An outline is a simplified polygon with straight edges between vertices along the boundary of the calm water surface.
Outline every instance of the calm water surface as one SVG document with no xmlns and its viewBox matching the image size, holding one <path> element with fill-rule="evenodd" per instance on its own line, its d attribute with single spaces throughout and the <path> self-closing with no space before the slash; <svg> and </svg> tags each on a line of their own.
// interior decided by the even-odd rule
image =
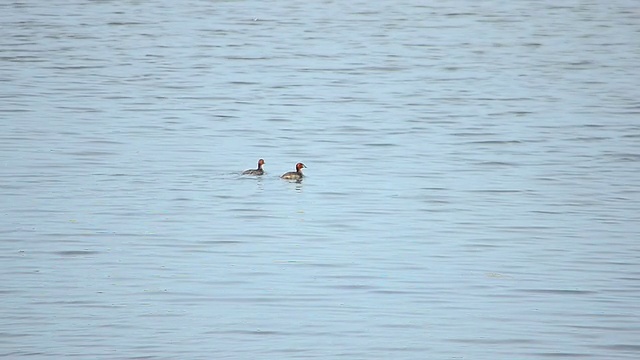
<svg viewBox="0 0 640 360">
<path fill-rule="evenodd" d="M 280 3 L 252 1 L 155 1 L 93 1 L 5 2 L 0 5 L 2 32 L 0 51 L 0 356 L 9 358 L 168 359 L 637 359 L 640 355 L 640 72 L 640 14 L 635 1 L 538 2 L 459 1 L 429 4 L 418 0 L 369 2 L 291 1 Z M 303 183 L 289 183 L 278 178 L 301 160 L 308 166 Z M 264 157 L 268 174 L 258 179 L 239 175 Z"/>
</svg>

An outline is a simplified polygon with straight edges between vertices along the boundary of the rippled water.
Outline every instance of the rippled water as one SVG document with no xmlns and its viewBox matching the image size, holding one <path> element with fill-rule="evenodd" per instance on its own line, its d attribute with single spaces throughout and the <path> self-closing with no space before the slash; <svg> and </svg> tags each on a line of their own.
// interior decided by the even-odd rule
<svg viewBox="0 0 640 360">
<path fill-rule="evenodd" d="M 452 2 L 428 4 L 421 1 L 342 2 L 158 1 L 94 1 L 6 2 L 0 5 L 2 32 L 0 59 L 0 272 L 0 355 L 8 358 L 165 359 L 502 359 L 551 358 L 636 359 L 640 354 L 640 193 L 640 72 L 640 16 L 636 2 Z M 308 166 L 304 182 L 294 184 L 278 178 L 300 160 Z M 264 157 L 268 174 L 258 179 L 239 175 Z"/>
</svg>

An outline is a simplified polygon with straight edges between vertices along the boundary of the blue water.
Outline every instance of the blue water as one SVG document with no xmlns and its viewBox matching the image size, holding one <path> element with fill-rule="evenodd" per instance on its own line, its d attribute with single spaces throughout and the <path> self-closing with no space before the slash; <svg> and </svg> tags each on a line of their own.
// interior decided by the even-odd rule
<svg viewBox="0 0 640 360">
<path fill-rule="evenodd" d="M 158 1 L 93 1 L 7 2 L 0 5 L 0 275 L 0 357 L 56 359 L 537 359 L 546 358 L 637 359 L 640 355 L 640 190 L 640 72 L 640 26 L 636 2 L 620 1 L 553 4 L 539 1 L 426 4 L 420 1 L 342 2 Z M 298 184 L 278 178 L 304 161 L 306 178 Z M 239 175 L 264 157 L 267 174 L 258 178 Z"/>
</svg>

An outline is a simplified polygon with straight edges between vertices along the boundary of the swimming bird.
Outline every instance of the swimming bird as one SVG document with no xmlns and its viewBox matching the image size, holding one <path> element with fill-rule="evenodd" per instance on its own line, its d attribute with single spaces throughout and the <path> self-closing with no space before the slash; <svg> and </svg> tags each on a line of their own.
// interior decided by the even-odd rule
<svg viewBox="0 0 640 360">
<path fill-rule="evenodd" d="M 302 163 L 297 163 L 296 166 L 296 171 L 294 172 L 288 172 L 282 175 L 281 176 L 282 179 L 293 180 L 300 180 L 302 179 L 304 175 L 303 176 L 302 168 L 306 168 L 306 166 Z"/>
<path fill-rule="evenodd" d="M 259 159 L 258 164 L 258 168 L 256 169 L 252 169 L 246 170 L 241 174 L 246 175 L 263 175 L 264 173 L 263 167 L 265 163 L 266 162 L 262 159 Z"/>
</svg>

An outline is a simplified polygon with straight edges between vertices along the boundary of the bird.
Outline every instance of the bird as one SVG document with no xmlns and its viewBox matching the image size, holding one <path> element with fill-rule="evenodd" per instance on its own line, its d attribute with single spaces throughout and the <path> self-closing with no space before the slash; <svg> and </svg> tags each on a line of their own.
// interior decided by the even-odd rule
<svg viewBox="0 0 640 360">
<path fill-rule="evenodd" d="M 246 170 L 241 174 L 246 175 L 262 175 L 265 173 L 263 169 L 265 162 L 263 159 L 259 159 L 257 169 L 252 169 Z"/>
<path fill-rule="evenodd" d="M 302 170 L 302 168 L 306 168 L 306 166 L 302 163 L 297 163 L 296 166 L 296 171 L 294 172 L 288 172 L 282 175 L 281 176 L 282 179 L 293 180 L 301 180 L 304 176 Z"/>
</svg>

